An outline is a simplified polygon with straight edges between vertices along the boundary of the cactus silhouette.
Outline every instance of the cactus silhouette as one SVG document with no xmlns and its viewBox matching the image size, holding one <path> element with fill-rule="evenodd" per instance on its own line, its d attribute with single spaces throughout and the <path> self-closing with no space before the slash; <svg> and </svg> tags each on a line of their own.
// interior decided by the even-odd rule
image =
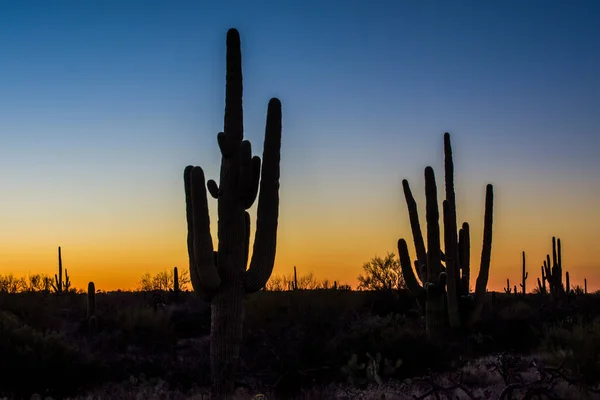
<svg viewBox="0 0 600 400">
<path fill-rule="evenodd" d="M 243 138 L 242 74 L 240 37 L 237 30 L 231 29 L 227 32 L 226 89 L 224 131 L 218 134 L 217 138 L 221 153 L 220 184 L 210 179 L 206 184 L 203 169 L 197 166 L 186 166 L 184 173 L 188 230 L 188 249 L 190 264 L 190 277 L 194 290 L 211 303 L 210 363 L 211 367 L 212 391 L 217 398 L 226 398 L 233 390 L 242 336 L 245 294 L 259 291 L 267 282 L 272 272 L 275 257 L 278 220 L 281 134 L 281 102 L 275 98 L 269 100 L 261 172 L 261 158 L 252 155 L 251 143 Z M 215 255 L 211 234 L 206 189 L 218 202 L 218 250 Z M 251 261 L 247 270 L 249 250 L 250 217 L 247 211 L 255 201 L 258 194 L 258 201 L 256 233 Z"/>
<path fill-rule="evenodd" d="M 522 289 L 522 294 L 525 295 L 526 293 L 526 281 L 528 277 L 528 272 L 526 272 L 526 262 L 525 251 L 523 251 L 522 254 L 522 282 L 520 285 Z"/>
<path fill-rule="evenodd" d="M 174 293 L 178 293 L 180 289 L 179 287 L 179 283 L 178 268 L 176 267 L 174 267 L 174 275 L 173 289 Z"/>
<path fill-rule="evenodd" d="M 95 316 L 96 312 L 96 297 L 95 286 L 94 282 L 89 282 L 88 284 L 87 295 L 87 318 L 89 319 L 94 316 Z"/>
<path fill-rule="evenodd" d="M 425 168 L 426 217 L 427 231 L 427 252 L 422 236 L 416 204 L 407 180 L 403 180 L 403 188 L 407 205 L 416 252 L 417 260 L 414 271 L 405 239 L 398 240 L 398 247 L 403 275 L 410 291 L 419 298 L 425 298 L 425 307 L 427 332 L 430 337 L 438 336 L 442 331 L 447 316 L 452 328 L 470 327 L 475 323 L 483 306 L 489 274 L 492 240 L 493 210 L 493 185 L 487 184 L 486 191 L 483 242 L 479 275 L 477 279 L 474 305 L 469 291 L 470 269 L 470 241 L 469 226 L 465 221 L 457 236 L 456 205 L 454 183 L 454 166 L 449 132 L 444 134 L 445 175 L 445 184 L 446 198 L 443 202 L 443 217 L 445 254 L 441 249 L 437 188 L 433 169 L 429 166 Z M 447 313 L 444 305 L 447 297 Z M 423 286 L 417 281 L 419 276 Z M 442 261 L 446 264 L 444 268 Z"/>
<path fill-rule="evenodd" d="M 541 294 L 547 294 L 547 285 L 546 287 L 547 278 L 545 274 L 545 269 L 543 265 L 541 267 L 541 281 L 540 278 L 537 279 L 539 292 Z"/>
<path fill-rule="evenodd" d="M 507 285 L 504 289 L 503 287 L 505 293 L 510 294 L 512 293 L 512 289 L 511 288 L 509 279 L 507 277 Z"/>
<path fill-rule="evenodd" d="M 63 272 L 62 259 L 61 248 L 59 245 L 58 250 L 58 274 L 54 274 L 54 282 L 50 283 L 55 293 L 60 295 L 64 292 L 68 292 L 71 285 L 70 279 L 68 275 L 68 272 L 65 268 L 65 278 L 63 283 Z"/>
<path fill-rule="evenodd" d="M 556 301 L 561 299 L 565 293 L 565 288 L 562 281 L 562 263 L 561 240 L 554 237 L 552 239 L 552 265 L 550 261 L 550 255 L 547 255 L 543 266 L 546 279 L 548 282 L 552 299 Z"/>
</svg>

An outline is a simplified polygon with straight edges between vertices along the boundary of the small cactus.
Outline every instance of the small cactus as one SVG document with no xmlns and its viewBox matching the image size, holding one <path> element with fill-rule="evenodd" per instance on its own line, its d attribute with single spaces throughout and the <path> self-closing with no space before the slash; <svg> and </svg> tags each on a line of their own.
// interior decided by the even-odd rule
<svg viewBox="0 0 600 400">
<path fill-rule="evenodd" d="M 508 278 L 507 277 L 506 283 L 507 281 L 507 285 L 504 289 L 504 292 L 508 294 L 512 293 L 511 287 L 510 286 L 510 282 Z"/>
<path fill-rule="evenodd" d="M 294 276 L 292 286 L 294 291 L 298 290 L 297 275 L 296 265 L 295 267 L 294 265 Z"/>
<path fill-rule="evenodd" d="M 526 280 L 528 277 L 528 272 L 526 272 L 526 262 L 525 253 L 523 250 L 522 255 L 522 282 L 520 285 L 522 289 L 522 294 L 525 295 L 526 293 Z"/>
<path fill-rule="evenodd" d="M 179 286 L 178 268 L 176 267 L 174 267 L 174 284 L 173 291 L 176 293 L 178 293 L 180 289 Z"/>
<path fill-rule="evenodd" d="M 95 286 L 94 282 L 89 282 L 88 284 L 87 295 L 87 318 L 89 319 L 96 315 L 96 297 Z"/>
</svg>

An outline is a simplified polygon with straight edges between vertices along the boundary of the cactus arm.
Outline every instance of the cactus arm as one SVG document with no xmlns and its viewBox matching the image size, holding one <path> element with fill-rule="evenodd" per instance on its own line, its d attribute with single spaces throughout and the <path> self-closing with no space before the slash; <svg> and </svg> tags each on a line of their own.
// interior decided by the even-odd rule
<svg viewBox="0 0 600 400">
<path fill-rule="evenodd" d="M 556 239 L 554 236 L 552 239 L 552 260 L 553 262 L 552 267 L 552 271 L 553 283 L 555 287 L 555 291 L 560 295 L 562 284 L 562 274 L 559 274 L 556 247 Z"/>
<path fill-rule="evenodd" d="M 245 209 L 248 209 L 252 206 L 256 199 L 258 192 L 260 178 L 261 164 L 261 159 L 257 156 L 252 157 L 251 143 L 245 139 L 242 143 L 242 150 L 241 155 L 242 159 L 241 164 L 241 175 L 240 179 L 241 187 L 241 196 Z"/>
<path fill-rule="evenodd" d="M 187 166 L 184 172 L 184 178 L 186 198 L 186 213 L 188 228 L 188 251 L 190 262 L 190 280 L 195 291 L 206 294 L 217 291 L 221 283 L 214 260 L 212 239 L 210 231 L 210 223 L 206 193 L 204 173 L 201 167 L 197 167 Z"/>
<path fill-rule="evenodd" d="M 219 189 L 217 183 L 213 180 L 211 179 L 207 181 L 207 187 L 208 191 L 210 194 L 214 199 L 218 199 L 220 192 L 219 194 Z"/>
<path fill-rule="evenodd" d="M 65 267 L 65 278 L 64 282 L 63 289 L 65 292 L 68 292 L 71 286 L 70 278 L 68 274 L 68 271 Z"/>
<path fill-rule="evenodd" d="M 247 293 L 252 293 L 261 289 L 267 282 L 272 272 L 276 251 L 277 232 L 279 208 L 279 189 L 281 134 L 282 124 L 281 102 L 273 97 L 269 102 L 267 116 L 263 155 L 263 166 L 261 175 L 257 214 L 256 231 L 252 257 L 249 268 L 246 273 L 245 286 Z"/>
<path fill-rule="evenodd" d="M 250 220 L 250 216 L 248 212 L 244 212 L 245 220 L 245 234 L 244 263 L 244 268 L 247 268 L 249 252 L 250 227 L 251 222 Z"/>
<path fill-rule="evenodd" d="M 251 167 L 252 171 L 251 176 L 251 180 L 250 189 L 245 199 L 245 208 L 248 209 L 253 205 L 257 197 L 258 193 L 260 177 L 261 169 L 261 159 L 257 156 L 252 157 Z"/>
<path fill-rule="evenodd" d="M 464 221 L 461 231 L 463 235 L 462 239 L 460 241 L 460 248 L 462 253 L 462 257 L 460 257 L 460 264 L 462 272 L 462 290 L 464 294 L 470 294 L 470 228 L 468 223 Z"/>
<path fill-rule="evenodd" d="M 476 281 L 475 306 L 469 318 L 468 323 L 469 327 L 473 325 L 479 316 L 483 307 L 489 275 L 489 270 L 491 257 L 492 243 L 493 211 L 494 196 L 493 191 L 493 186 L 489 183 L 486 188 L 486 192 L 484 218 L 483 241 L 480 266 L 480 270 Z"/>
<path fill-rule="evenodd" d="M 240 189 L 239 191 L 241 200 L 245 202 L 248 193 L 252 190 L 250 186 L 252 183 L 252 149 L 251 142 L 247 140 L 243 140 L 241 145 L 240 176 Z"/>
<path fill-rule="evenodd" d="M 424 241 L 419 221 L 417 205 L 410 188 L 408 181 L 405 178 L 402 182 L 405 198 L 409 214 L 409 218 L 415 247 L 417 260 L 419 264 L 419 268 L 417 270 L 418 277 L 422 282 L 426 282 L 426 265 L 427 255 Z"/>
<path fill-rule="evenodd" d="M 563 277 L 562 272 L 562 263 L 561 242 L 560 238 L 558 239 L 557 240 L 557 247 L 558 255 L 557 253 L 558 261 L 558 274 L 557 278 L 561 291 L 563 291 L 562 278 Z"/>
<path fill-rule="evenodd" d="M 424 288 L 420 285 L 418 281 L 410 259 L 410 256 L 406 241 L 403 239 L 399 239 L 397 244 L 398 248 L 400 263 L 402 269 L 402 273 L 408 288 L 411 293 L 415 296 L 421 296 L 424 292 Z"/>
<path fill-rule="evenodd" d="M 448 282 L 448 303 L 450 324 L 452 328 L 459 328 L 461 324 L 459 308 L 460 268 L 458 260 L 459 251 L 457 245 L 456 198 L 454 184 L 454 168 L 450 136 L 447 131 L 444 135 L 444 159 L 445 181 L 445 193 L 446 199 L 443 204 L 444 236 L 445 256 L 446 270 Z"/>
<path fill-rule="evenodd" d="M 437 190 L 434 171 L 429 165 L 425 170 L 426 213 L 427 229 L 427 282 L 436 282 L 441 271 L 441 246 L 440 239 L 439 216 L 439 212 L 437 200 Z"/>
</svg>

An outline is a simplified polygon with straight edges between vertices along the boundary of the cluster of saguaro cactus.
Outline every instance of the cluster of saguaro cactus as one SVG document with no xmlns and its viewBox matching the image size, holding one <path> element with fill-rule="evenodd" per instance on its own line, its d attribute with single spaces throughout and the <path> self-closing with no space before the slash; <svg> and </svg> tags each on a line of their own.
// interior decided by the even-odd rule
<svg viewBox="0 0 600 400">
<path fill-rule="evenodd" d="M 537 278 L 538 288 L 538 292 L 543 295 L 547 294 L 547 285 L 546 287 L 547 278 L 545 274 L 545 270 L 543 265 L 541 268 L 541 281 L 540 278 Z"/>
<path fill-rule="evenodd" d="M 520 285 L 522 289 L 522 294 L 526 296 L 526 281 L 528 277 L 528 272 L 526 272 L 526 260 L 525 251 L 523 251 L 522 254 L 522 282 Z"/>
<path fill-rule="evenodd" d="M 479 274 L 477 279 L 474 300 L 470 293 L 470 241 L 469 226 L 465 221 L 457 236 L 456 205 L 454 183 L 454 166 L 449 132 L 444 134 L 445 182 L 446 197 L 443 203 L 444 242 L 445 254 L 441 248 L 437 188 L 433 169 L 429 166 L 425 168 L 426 219 L 427 227 L 427 251 L 422 236 L 416 204 L 407 180 L 402 180 L 416 252 L 415 271 L 412 265 L 406 241 L 402 238 L 398 242 L 398 247 L 403 275 L 410 291 L 421 299 L 425 298 L 426 325 L 428 336 L 433 337 L 438 336 L 444 328 L 447 318 L 452 328 L 470 327 L 476 322 L 482 310 L 487 290 L 492 244 L 493 208 L 493 185 L 487 184 L 486 191 L 483 242 Z M 445 268 L 441 263 L 445 260 Z M 417 278 L 424 284 L 420 284 Z"/>
<path fill-rule="evenodd" d="M 504 288 L 503 289 L 506 294 L 511 294 L 512 292 L 512 288 L 510 286 L 510 281 L 507 277 L 507 286 Z M 515 294 L 516 292 L 516 285 L 515 287 Z"/>
<path fill-rule="evenodd" d="M 267 282 L 272 272 L 276 251 L 279 199 L 280 155 L 282 118 L 280 101 L 274 97 L 269 101 L 261 172 L 261 158 L 253 156 L 250 142 L 243 139 L 242 76 L 240 39 L 238 31 L 231 28 L 227 33 L 226 86 L 224 132 L 218 133 L 217 138 L 221 153 L 220 185 L 211 179 L 206 184 L 203 169 L 197 166 L 187 166 L 184 171 L 190 276 L 194 290 L 211 302 L 211 344 L 210 355 L 212 391 L 217 398 L 224 398 L 233 391 L 242 337 L 245 295 L 260 290 Z M 207 187 L 210 195 L 218 200 L 218 250 L 215 258 L 210 227 L 207 194 Z M 250 226 L 250 216 L 247 211 L 258 197 L 256 233 L 251 261 L 248 269 Z"/>
<path fill-rule="evenodd" d="M 560 299 L 565 293 L 565 288 L 562 281 L 562 263 L 561 240 L 554 237 L 552 239 L 552 265 L 550 261 L 550 255 L 547 255 L 543 263 L 543 272 L 542 279 L 545 279 L 548 283 L 550 293 L 553 299 L 556 300 Z"/>
<path fill-rule="evenodd" d="M 65 278 L 63 283 L 63 270 L 62 261 L 61 248 L 59 245 L 58 250 L 58 274 L 54 274 L 54 282 L 50 282 L 54 291 L 58 294 L 62 294 L 64 292 L 68 292 L 71 285 L 67 269 L 65 269 Z"/>
</svg>

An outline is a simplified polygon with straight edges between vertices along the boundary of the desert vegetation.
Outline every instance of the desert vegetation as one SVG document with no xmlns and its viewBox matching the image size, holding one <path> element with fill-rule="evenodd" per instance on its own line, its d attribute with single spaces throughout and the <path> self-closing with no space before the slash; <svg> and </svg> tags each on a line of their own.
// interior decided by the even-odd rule
<svg viewBox="0 0 600 400">
<path fill-rule="evenodd" d="M 221 155 L 220 181 L 205 180 L 203 168 L 189 165 L 183 172 L 182 198 L 186 204 L 189 268 L 170 267 L 161 273 L 142 275 L 136 292 L 106 292 L 90 281 L 85 290 L 72 287 L 59 246 L 56 276 L 0 276 L 0 396 L 11 399 L 50 398 L 97 399 L 261 398 L 494 399 L 600 399 L 600 293 L 572 287 L 562 260 L 560 239 L 552 238 L 552 256 L 544 260 L 535 290 L 528 293 L 526 259 L 523 251 L 521 292 L 507 280 L 505 293 L 490 292 L 487 286 L 493 263 L 494 187 L 486 184 L 483 238 L 477 278 L 472 286 L 471 240 L 469 222 L 457 223 L 452 140 L 447 132 L 443 137 L 445 191 L 441 219 L 434 168 L 425 167 L 425 239 L 422 231 L 416 203 L 408 181 L 402 183 L 414 247 L 414 261 L 406 239 L 398 239 L 398 251 L 365 261 L 355 290 L 343 282 L 317 281 L 311 272 L 291 266 L 289 275 L 272 276 L 276 253 L 279 205 L 280 151 L 282 136 L 282 103 L 275 97 L 268 102 L 263 157 L 253 156 L 250 142 L 243 139 L 241 40 L 236 29 L 227 33 L 226 99 L 224 129 L 217 137 Z M 210 231 L 208 194 L 218 202 L 218 243 L 215 251 Z M 254 247 L 250 255 L 250 217 L 247 210 L 258 200 Z"/>
</svg>

